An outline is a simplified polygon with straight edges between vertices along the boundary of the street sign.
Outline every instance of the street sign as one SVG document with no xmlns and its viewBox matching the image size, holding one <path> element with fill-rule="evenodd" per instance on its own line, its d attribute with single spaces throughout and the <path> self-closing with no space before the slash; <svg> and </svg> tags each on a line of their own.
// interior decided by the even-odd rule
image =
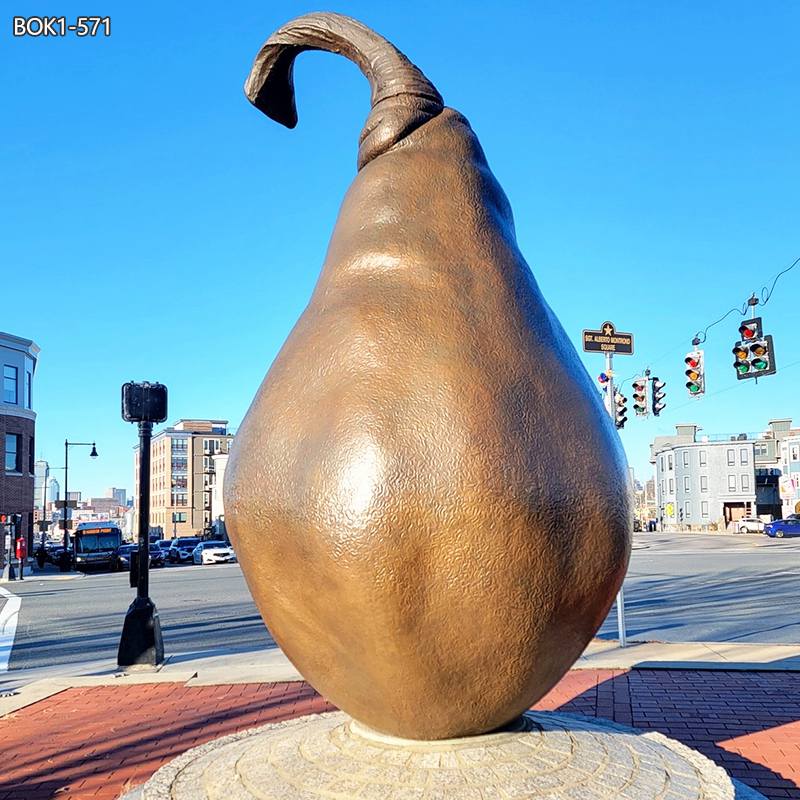
<svg viewBox="0 0 800 800">
<path fill-rule="evenodd" d="M 73 521 L 71 520 L 65 520 L 61 519 L 60 521 L 59 519 L 59 525 L 61 529 L 72 529 L 73 525 Z"/>
<path fill-rule="evenodd" d="M 57 509 L 64 509 L 65 505 L 69 508 L 77 509 L 77 500 L 56 500 L 55 504 Z"/>
<path fill-rule="evenodd" d="M 587 352 L 596 352 L 612 354 L 633 354 L 634 350 L 633 343 L 633 334 L 616 331 L 614 324 L 606 320 L 599 330 L 583 329 L 583 350 Z"/>
</svg>

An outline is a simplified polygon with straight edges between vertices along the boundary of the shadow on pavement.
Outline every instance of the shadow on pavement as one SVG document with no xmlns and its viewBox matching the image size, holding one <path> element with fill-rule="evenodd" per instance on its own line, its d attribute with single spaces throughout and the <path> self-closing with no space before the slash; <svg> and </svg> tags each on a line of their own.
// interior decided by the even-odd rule
<svg viewBox="0 0 800 800">
<path fill-rule="evenodd" d="M 625 592 L 626 627 L 630 639 L 685 642 L 712 641 L 716 642 L 735 641 L 748 643 L 794 644 L 800 641 L 800 621 L 797 614 L 797 587 L 800 574 L 788 570 L 781 574 L 779 563 L 767 583 L 761 574 L 744 575 L 733 570 L 701 575 L 666 575 L 655 577 L 632 576 L 626 579 Z M 616 610 L 613 606 L 598 635 L 602 638 L 617 638 Z"/>
<path fill-rule="evenodd" d="M 334 708 L 303 682 L 192 687 L 175 684 L 153 684 L 125 687 L 89 687 L 68 690 L 3 719 L 6 768 L 0 780 L 0 795 L 6 800 L 43 800 L 85 797 L 112 800 L 125 790 L 145 781 L 158 767 L 193 746 L 249 727 Z M 786 673 L 739 673 L 685 670 L 573 670 L 535 708 L 600 716 L 643 730 L 657 730 L 707 755 L 737 778 L 771 798 L 799 798 L 800 757 L 800 676 Z"/>
</svg>

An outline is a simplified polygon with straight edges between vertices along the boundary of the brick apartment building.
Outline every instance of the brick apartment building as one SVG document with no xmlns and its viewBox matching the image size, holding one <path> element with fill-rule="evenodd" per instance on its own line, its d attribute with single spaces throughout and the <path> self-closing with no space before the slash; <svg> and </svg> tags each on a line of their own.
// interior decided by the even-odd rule
<svg viewBox="0 0 800 800">
<path fill-rule="evenodd" d="M 9 334 L 0 332 L 0 366 L 2 370 L 2 386 L 0 390 L 0 443 L 3 459 L 3 468 L 0 472 L 0 514 L 21 514 L 22 520 L 20 533 L 28 537 L 29 551 L 33 543 L 34 475 L 35 427 L 36 414 L 33 410 L 33 380 L 39 349 L 33 341 Z"/>
<path fill-rule="evenodd" d="M 166 538 L 177 536 L 198 536 L 212 530 L 212 493 L 215 466 L 214 455 L 228 453 L 233 436 L 228 430 L 228 420 L 194 419 L 183 419 L 157 433 L 151 439 L 151 461 L 150 530 Z M 139 449 L 138 444 L 135 448 L 134 469 L 134 497 L 138 499 Z M 134 510 L 134 530 L 138 530 L 138 508 Z"/>
</svg>

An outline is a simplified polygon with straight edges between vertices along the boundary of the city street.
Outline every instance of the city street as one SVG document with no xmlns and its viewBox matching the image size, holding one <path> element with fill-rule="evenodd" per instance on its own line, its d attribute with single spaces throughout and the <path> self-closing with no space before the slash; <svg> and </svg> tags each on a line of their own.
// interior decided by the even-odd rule
<svg viewBox="0 0 800 800">
<path fill-rule="evenodd" d="M 761 535 L 718 535 L 637 533 L 626 588 L 627 635 L 633 640 L 788 643 L 800 643 L 800 618 L 797 613 L 797 594 L 800 583 L 800 539 L 773 540 Z M 133 596 L 126 574 L 95 574 L 79 579 L 38 581 L 34 578 L 4 586 L 22 599 L 9 669 L 58 666 L 115 657 L 125 611 Z M 219 649 L 238 651 L 274 646 L 253 604 L 238 564 L 203 567 L 184 566 L 152 570 L 151 593 L 159 609 L 166 652 L 174 655 Z M 616 638 L 616 614 L 613 609 L 600 634 L 605 638 Z"/>
</svg>

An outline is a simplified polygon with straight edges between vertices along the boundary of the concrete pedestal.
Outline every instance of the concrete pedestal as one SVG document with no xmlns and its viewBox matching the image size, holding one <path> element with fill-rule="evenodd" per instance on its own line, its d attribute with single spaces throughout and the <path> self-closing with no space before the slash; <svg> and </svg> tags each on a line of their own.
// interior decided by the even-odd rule
<svg viewBox="0 0 800 800">
<path fill-rule="evenodd" d="M 408 741 L 385 736 L 364 728 L 341 712 L 299 718 L 227 736 L 190 750 L 158 770 L 144 786 L 125 796 L 125 800 L 314 800 L 507 800 L 529 798 L 540 800 L 752 800 L 763 796 L 732 781 L 725 771 L 697 752 L 658 733 L 642 733 L 602 720 L 560 713 L 528 712 L 510 729 L 481 736 L 434 742 Z"/>
</svg>

